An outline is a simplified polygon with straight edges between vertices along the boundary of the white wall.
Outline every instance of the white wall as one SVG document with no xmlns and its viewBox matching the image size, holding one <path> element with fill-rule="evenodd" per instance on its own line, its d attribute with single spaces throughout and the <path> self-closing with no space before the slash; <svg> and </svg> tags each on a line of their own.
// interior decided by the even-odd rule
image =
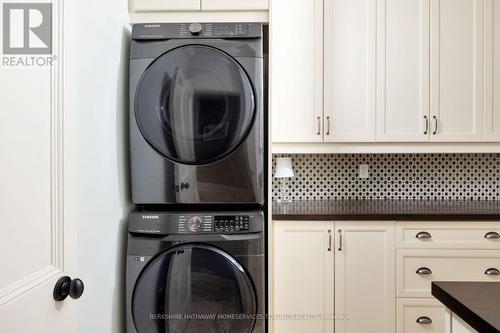
<svg viewBox="0 0 500 333">
<path fill-rule="evenodd" d="M 125 331 L 123 313 L 124 254 L 126 243 L 126 217 L 131 208 L 128 184 L 128 55 L 130 28 L 128 22 L 128 0 L 87 0 L 77 2 L 77 30 L 75 43 L 77 51 L 77 76 L 78 148 L 78 223 L 78 265 L 79 277 L 85 282 L 85 293 L 78 302 L 78 326 L 81 333 L 120 333 Z"/>
</svg>

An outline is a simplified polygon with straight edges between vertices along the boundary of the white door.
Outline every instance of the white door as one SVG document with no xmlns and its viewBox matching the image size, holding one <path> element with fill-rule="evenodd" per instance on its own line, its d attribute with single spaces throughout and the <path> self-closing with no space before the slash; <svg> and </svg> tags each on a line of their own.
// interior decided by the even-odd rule
<svg viewBox="0 0 500 333">
<path fill-rule="evenodd" d="M 324 36 L 325 40 L 324 111 L 324 141 L 375 141 L 376 89 L 376 18 L 377 12 L 376 1 L 368 0 L 326 0 L 325 5 L 325 29 Z"/>
<path fill-rule="evenodd" d="M 484 128 L 486 141 L 500 141 L 500 0 L 485 0 L 485 79 L 485 109 Z"/>
<path fill-rule="evenodd" d="M 430 0 L 383 0 L 378 2 L 379 11 L 378 18 L 378 74 L 377 141 L 416 142 L 421 142 L 429 141 L 430 126 L 429 111 L 429 49 L 430 45 L 429 32 L 430 27 L 429 18 Z"/>
<path fill-rule="evenodd" d="M 126 241 L 126 218 L 129 208 L 126 135 L 127 76 L 129 39 L 128 4 L 122 0 L 99 1 L 53 0 L 53 53 L 56 57 L 52 68 L 45 66 L 5 66 L 0 62 L 0 196 L 0 332 L 13 333 L 102 333 L 121 333 L 125 331 L 123 313 L 123 259 Z M 53 300 L 53 289 L 58 278 L 65 275 L 83 280 L 86 289 L 80 299 L 74 300 L 69 297 L 60 303 Z M 0 50 L 0 58 L 4 57 L 4 50 Z M 17 60 L 20 55 L 9 55 Z M 34 38 L 35 45 L 41 45 Z"/>
<path fill-rule="evenodd" d="M 287 0 L 285 1 L 272 1 L 270 11 L 270 93 L 272 137 L 272 142 L 321 142 L 323 123 L 322 119 L 323 105 L 323 0 Z"/>
<path fill-rule="evenodd" d="M 11 333 L 41 332 L 70 333 L 77 332 L 75 307 L 78 301 L 69 298 L 63 302 L 56 302 L 53 298 L 53 287 L 60 276 L 67 275 L 76 278 L 75 212 L 72 208 L 72 195 L 76 189 L 71 181 L 74 177 L 72 155 L 67 149 L 75 144 L 74 132 L 65 130 L 65 124 L 73 117 L 67 111 L 62 83 L 64 54 L 62 50 L 61 19 L 62 1 L 54 1 L 52 5 L 54 34 L 52 54 L 57 56 L 53 66 L 12 66 L 0 65 L 0 169 L 0 260 L 2 271 L 0 278 L 0 331 Z M 10 18 L 11 39 L 22 14 L 42 18 L 50 24 L 46 8 L 8 8 L 3 5 L 4 15 Z M 33 43 L 46 50 L 50 43 L 44 38 L 20 44 L 16 46 L 32 47 Z M 7 55 L 4 47 L 2 57 L 24 58 L 23 54 Z M 40 63 L 45 56 L 36 57 Z"/>
<path fill-rule="evenodd" d="M 430 109 L 431 121 L 431 141 L 483 141 L 484 77 L 484 0 L 432 0 L 431 5 L 431 105 Z"/>
<path fill-rule="evenodd" d="M 269 0 L 201 0 L 201 9 L 204 11 L 264 11 L 268 10 L 269 6 Z"/>
<path fill-rule="evenodd" d="M 293 221 L 274 221 L 274 281 L 273 286 L 274 312 L 276 316 L 270 324 L 274 328 L 273 333 L 302 333 L 306 332 L 325 333 L 333 333 L 333 290 L 334 286 L 333 227 L 333 222 Z M 300 317 L 308 315 L 312 317 Z"/>
<path fill-rule="evenodd" d="M 395 333 L 395 227 L 393 222 L 372 222 L 355 222 L 335 223 L 336 242 L 335 247 L 335 313 L 336 317 L 335 328 L 335 333 L 357 333 L 361 332 L 380 333 Z"/>
</svg>

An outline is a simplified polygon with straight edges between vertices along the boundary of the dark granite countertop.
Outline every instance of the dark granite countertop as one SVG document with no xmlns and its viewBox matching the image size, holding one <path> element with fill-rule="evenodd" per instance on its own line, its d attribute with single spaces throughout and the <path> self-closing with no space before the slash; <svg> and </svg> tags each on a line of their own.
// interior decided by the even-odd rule
<svg viewBox="0 0 500 333">
<path fill-rule="evenodd" d="M 436 219 L 443 220 L 500 220 L 500 201 L 451 201 L 441 200 L 437 201 L 399 200 L 315 200 L 313 201 L 296 201 L 285 204 L 273 203 L 272 215 L 274 220 L 432 220 Z"/>
<path fill-rule="evenodd" d="M 500 333 L 500 282 L 432 282 L 432 295 L 435 297 L 449 309 L 472 327 L 479 332 Z"/>
</svg>

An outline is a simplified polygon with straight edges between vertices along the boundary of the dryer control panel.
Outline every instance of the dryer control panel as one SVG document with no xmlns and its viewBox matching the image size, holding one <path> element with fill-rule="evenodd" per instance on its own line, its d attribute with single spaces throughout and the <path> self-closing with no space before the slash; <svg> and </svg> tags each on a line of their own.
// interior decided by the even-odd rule
<svg viewBox="0 0 500 333">
<path fill-rule="evenodd" d="M 179 23 L 133 24 L 132 39 L 137 40 L 156 40 L 179 39 L 192 39 L 215 38 L 231 39 L 232 38 L 258 38 L 262 37 L 262 25 L 259 23 L 198 23 Z"/>
</svg>

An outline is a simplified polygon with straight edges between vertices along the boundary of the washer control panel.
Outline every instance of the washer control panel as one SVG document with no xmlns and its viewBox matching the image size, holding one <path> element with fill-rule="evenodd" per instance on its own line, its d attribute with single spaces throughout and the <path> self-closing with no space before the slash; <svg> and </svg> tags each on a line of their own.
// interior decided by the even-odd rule
<svg viewBox="0 0 500 333">
<path fill-rule="evenodd" d="M 249 231 L 249 227 L 250 217 L 247 215 L 217 215 L 213 216 L 207 215 L 181 215 L 178 219 L 178 233 L 209 233 L 214 232 L 227 233 Z"/>
<path fill-rule="evenodd" d="M 249 216 L 241 215 L 237 215 L 233 216 L 214 216 L 214 231 L 219 232 L 230 232 L 249 231 Z"/>
<path fill-rule="evenodd" d="M 265 223 L 264 213 L 261 211 L 247 211 L 243 212 L 239 211 L 211 212 L 203 211 L 181 212 L 136 211 L 130 213 L 128 228 L 129 233 L 153 235 L 157 237 L 164 235 L 191 234 L 237 234 L 263 232 Z"/>
</svg>

